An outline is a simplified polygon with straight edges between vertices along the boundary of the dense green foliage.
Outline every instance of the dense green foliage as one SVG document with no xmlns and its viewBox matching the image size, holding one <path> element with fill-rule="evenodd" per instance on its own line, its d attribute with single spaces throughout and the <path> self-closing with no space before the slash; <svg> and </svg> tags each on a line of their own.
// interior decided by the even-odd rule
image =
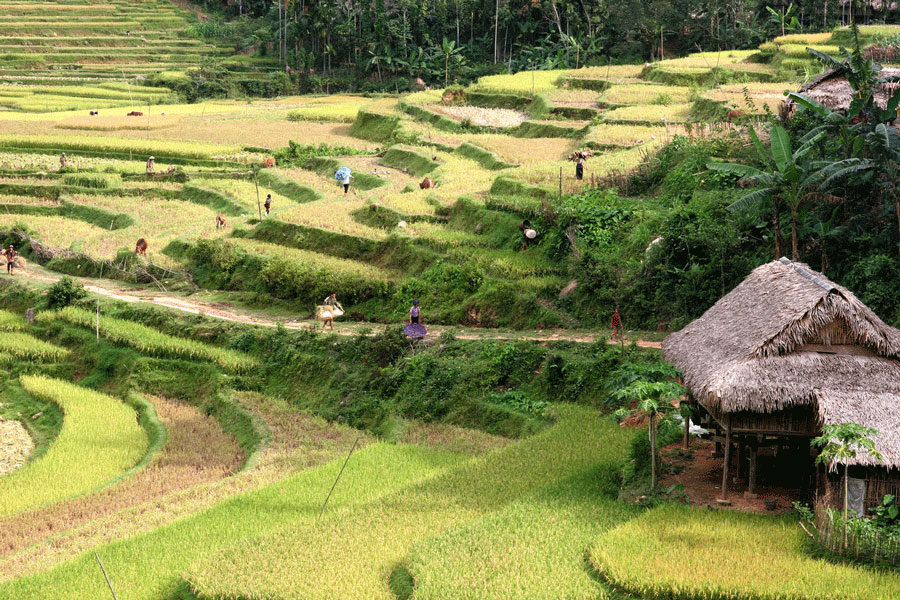
<svg viewBox="0 0 900 600">
<path fill-rule="evenodd" d="M 869 1 L 842 11 L 838 0 L 800 0 L 789 6 L 758 0 L 727 4 L 716 0 L 627 0 L 623 2 L 525 2 L 496 3 L 489 0 L 443 0 L 430 4 L 403 2 L 390 6 L 384 2 L 352 3 L 345 7 L 330 2 L 292 3 L 285 9 L 256 0 L 223 3 L 219 0 L 205 0 L 204 5 L 224 13 L 225 18 L 244 16 L 229 23 L 200 23 L 191 32 L 208 40 L 211 36 L 231 38 L 238 49 L 257 49 L 266 55 L 273 55 L 297 73 L 296 80 L 305 91 L 324 92 L 335 89 L 405 91 L 414 77 L 439 85 L 506 70 L 573 68 L 616 61 L 638 61 L 701 49 L 752 48 L 775 35 L 827 30 L 856 18 L 866 21 L 896 19 L 894 12 L 883 5 Z"/>
</svg>

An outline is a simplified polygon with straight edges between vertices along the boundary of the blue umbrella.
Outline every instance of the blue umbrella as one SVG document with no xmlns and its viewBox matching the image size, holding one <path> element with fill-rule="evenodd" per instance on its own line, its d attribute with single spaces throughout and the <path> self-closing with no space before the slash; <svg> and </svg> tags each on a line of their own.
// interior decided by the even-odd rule
<svg viewBox="0 0 900 600">
<path fill-rule="evenodd" d="M 350 168 L 346 167 L 340 167 L 336 172 L 334 176 L 335 180 L 340 181 L 345 179 L 350 176 L 352 172 Z"/>
</svg>

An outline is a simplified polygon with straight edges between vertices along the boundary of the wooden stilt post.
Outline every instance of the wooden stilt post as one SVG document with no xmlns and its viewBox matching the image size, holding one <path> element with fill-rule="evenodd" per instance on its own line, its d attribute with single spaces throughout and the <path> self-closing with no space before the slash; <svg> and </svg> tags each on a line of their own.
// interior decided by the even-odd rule
<svg viewBox="0 0 900 600">
<path fill-rule="evenodd" d="M 751 442 L 749 449 L 749 456 L 750 462 L 749 469 L 748 490 L 744 495 L 746 499 L 754 499 L 758 498 L 756 491 L 757 465 L 757 458 L 758 450 L 756 442 Z"/>
<path fill-rule="evenodd" d="M 724 448 L 723 473 L 721 492 L 721 498 L 717 499 L 717 503 L 723 505 L 730 505 L 730 500 L 728 500 L 729 466 L 731 456 L 732 436 L 730 415 L 727 417 L 726 432 L 726 438 Z"/>
<path fill-rule="evenodd" d="M 690 447 L 690 417 L 684 417 L 684 429 L 683 446 L 684 450 L 688 450 Z"/>
<path fill-rule="evenodd" d="M 745 443 L 742 437 L 737 440 L 737 459 L 733 479 L 733 484 L 739 484 L 743 479 L 746 466 L 745 463 Z"/>
</svg>

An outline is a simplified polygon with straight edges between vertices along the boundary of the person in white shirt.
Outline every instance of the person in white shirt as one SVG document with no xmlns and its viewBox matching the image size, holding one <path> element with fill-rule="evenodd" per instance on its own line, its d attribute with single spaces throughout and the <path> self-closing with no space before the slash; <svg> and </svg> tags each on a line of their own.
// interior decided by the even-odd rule
<svg viewBox="0 0 900 600">
<path fill-rule="evenodd" d="M 349 172 L 344 172 L 341 180 L 340 178 L 340 182 L 343 186 L 344 190 L 344 194 L 347 195 L 349 190 L 350 184 L 353 175 Z"/>
</svg>

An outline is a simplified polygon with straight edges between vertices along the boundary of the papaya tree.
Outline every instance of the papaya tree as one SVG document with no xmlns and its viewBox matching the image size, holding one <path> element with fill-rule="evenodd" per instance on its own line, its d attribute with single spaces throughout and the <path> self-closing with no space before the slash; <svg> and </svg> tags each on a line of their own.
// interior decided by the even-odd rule
<svg viewBox="0 0 900 600">
<path fill-rule="evenodd" d="M 633 411 L 627 408 L 621 409 L 616 413 L 618 417 L 623 418 L 632 412 L 648 416 L 649 439 L 651 448 L 651 490 L 655 489 L 657 484 L 657 429 L 660 421 L 675 413 L 676 405 L 685 392 L 685 388 L 674 380 L 658 381 L 637 380 L 615 392 L 612 397 L 624 402 L 633 403 L 635 407 Z"/>
<path fill-rule="evenodd" d="M 883 457 L 876 448 L 873 437 L 878 434 L 877 430 L 854 423 L 841 423 L 839 424 L 827 425 L 822 428 L 821 434 L 810 442 L 812 446 L 822 448 L 816 462 L 829 467 L 836 463 L 843 465 L 843 522 L 844 530 L 843 543 L 845 550 L 847 545 L 847 523 L 849 508 L 848 487 L 848 473 L 850 462 L 857 457 L 859 453 L 865 453 L 880 462 Z"/>
</svg>

